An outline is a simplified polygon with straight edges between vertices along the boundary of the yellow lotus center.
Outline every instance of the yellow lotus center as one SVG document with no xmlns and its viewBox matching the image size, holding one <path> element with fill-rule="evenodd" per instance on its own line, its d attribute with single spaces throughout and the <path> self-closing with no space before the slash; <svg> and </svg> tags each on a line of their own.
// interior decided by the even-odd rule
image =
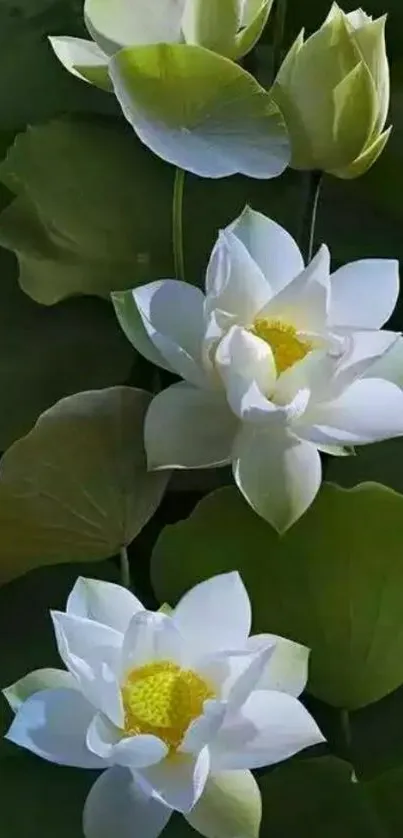
<svg viewBox="0 0 403 838">
<path fill-rule="evenodd" d="M 251 330 L 256 335 L 267 343 L 272 350 L 278 375 L 286 370 L 305 357 L 313 348 L 312 343 L 297 336 L 297 332 L 294 327 L 277 320 L 261 319 L 256 319 Z"/>
<path fill-rule="evenodd" d="M 125 731 L 127 735 L 152 734 L 158 737 L 168 745 L 172 752 L 181 744 L 189 724 L 203 713 L 203 702 L 215 696 L 214 690 L 199 675 L 190 670 L 181 669 L 178 665 L 169 661 L 157 661 L 130 671 L 122 688 L 122 694 L 125 718 Z"/>
</svg>

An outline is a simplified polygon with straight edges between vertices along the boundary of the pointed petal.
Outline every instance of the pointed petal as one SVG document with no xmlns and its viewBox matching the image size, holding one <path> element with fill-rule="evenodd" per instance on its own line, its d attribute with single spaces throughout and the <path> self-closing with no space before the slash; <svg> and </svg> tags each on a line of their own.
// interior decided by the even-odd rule
<svg viewBox="0 0 403 838">
<path fill-rule="evenodd" d="M 270 346 L 260 338 L 248 331 L 237 326 L 232 326 L 217 348 L 215 359 L 217 369 L 223 381 L 230 406 L 234 412 L 239 418 L 250 421 L 256 418 L 256 414 L 263 413 L 265 419 L 267 414 L 274 414 L 277 408 L 268 400 L 275 389 L 277 372 L 274 357 Z"/>
<path fill-rule="evenodd" d="M 179 752 L 197 754 L 216 736 L 224 720 L 227 708 L 225 702 L 214 700 L 206 700 L 204 703 L 204 710 L 203 715 L 194 720 L 190 725 L 179 748 Z"/>
<path fill-rule="evenodd" d="M 232 224 L 226 230 L 221 231 L 212 253 L 207 270 L 206 279 L 206 313 L 209 314 L 217 308 L 236 316 L 236 321 L 242 325 L 249 325 L 254 319 L 257 313 L 268 301 L 272 295 L 269 279 L 265 277 L 250 251 L 236 234 Z"/>
<path fill-rule="evenodd" d="M 84 12 L 87 27 L 94 40 L 109 54 L 113 54 L 123 46 L 128 46 L 175 42 L 180 40 L 180 29 L 184 0 L 159 0 L 158 4 L 152 5 L 146 0 L 136 0 L 136 4 L 129 0 L 114 0 L 113 5 L 103 0 L 85 0 Z"/>
<path fill-rule="evenodd" d="M 175 280 L 160 280 L 134 289 L 132 293 L 140 314 L 146 333 L 156 348 L 161 354 L 173 372 L 197 386 L 205 384 L 206 376 L 203 370 L 202 357 L 202 345 L 204 334 L 204 296 L 200 290 L 194 286 Z"/>
<path fill-rule="evenodd" d="M 227 703 L 227 709 L 232 712 L 241 706 L 256 687 L 274 650 L 274 644 L 269 643 L 256 650 L 243 649 L 242 651 L 232 652 L 227 651 L 207 656 L 194 662 L 194 668 L 208 683 L 212 684 L 221 700 Z"/>
<path fill-rule="evenodd" d="M 279 224 L 247 206 L 237 220 L 232 223 L 229 228 L 243 244 L 263 274 L 274 295 L 281 290 L 304 270 L 304 262 L 298 246 L 290 234 Z"/>
<path fill-rule="evenodd" d="M 144 610 L 139 600 L 128 590 L 119 585 L 101 580 L 96 580 L 79 577 L 70 594 L 67 602 L 66 613 L 91 620 L 109 627 L 123 633 L 126 631 L 132 617 L 137 611 Z"/>
<path fill-rule="evenodd" d="M 206 746 L 198 755 L 183 754 L 178 752 L 173 756 L 156 765 L 140 771 L 141 780 L 146 790 L 150 791 L 159 800 L 179 812 L 189 812 L 199 799 L 204 789 L 209 772 L 210 762 L 209 751 Z"/>
<path fill-rule="evenodd" d="M 194 808 L 184 816 L 189 824 L 199 833 L 207 838 L 233 838 L 238 835 L 244 838 L 258 838 L 262 811 L 260 790 L 251 772 L 246 769 L 236 771 L 224 771 L 210 776 L 200 799 Z"/>
<path fill-rule="evenodd" d="M 390 351 L 399 338 L 397 333 L 384 330 L 353 331 L 349 337 L 350 344 L 349 348 L 341 358 L 335 373 L 330 380 L 327 396 L 327 400 L 338 397 L 342 392 L 358 378 L 362 376 L 373 377 L 372 370 L 374 366 L 384 355 Z"/>
<path fill-rule="evenodd" d="M 236 50 L 232 58 L 238 61 L 248 53 L 255 45 L 258 41 L 267 22 L 273 4 L 273 0 L 262 0 L 259 4 L 247 2 L 243 4 L 243 8 L 254 5 L 254 16 L 249 15 L 245 15 L 246 21 L 249 17 L 249 21 L 236 36 Z"/>
<path fill-rule="evenodd" d="M 94 713 L 94 709 L 79 691 L 59 688 L 35 693 L 21 705 L 6 736 L 9 741 L 29 750 L 44 759 L 61 765 L 85 768 L 104 768 L 104 760 L 89 751 L 86 745 L 86 733 Z"/>
<path fill-rule="evenodd" d="M 234 477 L 239 489 L 253 509 L 266 520 L 279 532 L 284 532 L 303 514 L 313 501 L 321 485 L 321 464 L 319 455 L 314 445 L 296 440 L 282 430 L 251 427 L 244 425 L 235 446 L 236 452 L 233 464 Z"/>
<path fill-rule="evenodd" d="M 221 391 L 210 391 L 196 388 L 184 382 L 180 382 L 159 393 L 152 401 L 147 413 L 145 423 L 145 445 L 149 468 L 200 468 L 225 465 L 230 462 L 232 446 L 238 427 L 238 421 L 231 411 Z"/>
<path fill-rule="evenodd" d="M 61 688 L 74 689 L 79 689 L 77 681 L 71 673 L 67 671 L 49 668 L 34 671 L 28 674 L 10 686 L 2 690 L 4 697 L 13 711 L 16 712 L 26 700 L 39 691 Z"/>
<path fill-rule="evenodd" d="M 382 379 L 365 378 L 354 382 L 337 400 L 313 408 L 310 416 L 313 426 L 306 431 L 306 437 L 317 444 L 355 445 L 371 443 L 398 436 L 403 435 L 403 391 L 395 385 Z"/>
<path fill-rule="evenodd" d="M 383 378 L 395 384 L 403 389 L 403 338 L 399 337 L 397 341 L 393 345 L 381 358 L 372 365 L 366 377 Z"/>
<path fill-rule="evenodd" d="M 133 290 L 126 290 L 128 291 L 112 292 L 111 297 L 117 318 L 122 329 L 127 338 L 141 355 L 153 364 L 172 373 L 172 369 L 170 365 L 154 345 L 145 328 L 142 317 L 140 313 L 133 295 Z"/>
<path fill-rule="evenodd" d="M 301 391 L 307 391 L 310 395 L 310 400 L 323 400 L 331 391 L 331 384 L 340 366 L 340 356 L 330 354 L 328 348 L 310 351 L 304 358 L 287 369 L 277 379 L 274 396 L 274 401 L 279 404 L 290 405 L 298 396 Z"/>
<path fill-rule="evenodd" d="M 365 174 L 377 160 L 385 148 L 392 131 L 392 126 L 391 126 L 377 137 L 375 141 L 370 145 L 351 163 L 343 169 L 336 170 L 331 173 L 342 179 L 350 180 Z"/>
<path fill-rule="evenodd" d="M 294 697 L 281 692 L 260 690 L 253 693 L 236 716 L 223 726 L 211 747 L 212 772 L 228 769 L 257 768 L 267 766 L 287 759 L 307 747 L 321 743 L 324 739 L 316 723 L 301 703 Z"/>
<path fill-rule="evenodd" d="M 232 57 L 235 41 L 235 37 L 239 27 L 239 0 L 220 0 L 219 4 L 214 0 L 186 0 L 181 27 L 186 44 L 196 44 L 228 57 Z"/>
<path fill-rule="evenodd" d="M 183 639 L 171 616 L 158 612 L 143 611 L 135 614 L 124 637 L 121 667 L 123 673 L 147 663 L 162 660 L 169 660 L 180 664 L 182 659 Z"/>
<path fill-rule="evenodd" d="M 184 595 L 172 613 L 173 621 L 194 651 L 196 656 L 227 649 L 243 649 L 251 628 L 251 607 L 248 595 L 238 572 L 231 572 L 211 578 L 195 586 Z"/>
<path fill-rule="evenodd" d="M 141 735 L 126 737 L 122 737 L 122 731 L 112 725 L 106 717 L 98 713 L 93 719 L 87 731 L 86 742 L 89 750 L 103 759 L 108 760 L 109 764 L 117 764 L 133 770 L 151 765 L 158 762 L 166 757 L 168 753 L 167 746 L 158 737 L 151 735 Z"/>
<path fill-rule="evenodd" d="M 304 690 L 308 679 L 308 663 L 310 651 L 307 647 L 295 642 L 279 636 L 267 634 L 251 636 L 247 642 L 247 649 L 255 650 L 270 644 L 274 644 L 274 650 L 268 661 L 258 682 L 257 689 L 262 690 L 271 690 L 284 692 L 297 698 Z"/>
<path fill-rule="evenodd" d="M 341 327 L 349 326 L 358 329 L 376 329 L 381 327 L 390 317 L 395 307 L 399 292 L 399 264 L 397 260 L 377 259 L 367 259 L 348 264 L 336 271 L 331 277 L 331 298 L 329 314 L 329 323 L 334 326 Z"/>
<path fill-rule="evenodd" d="M 122 644 L 122 634 L 106 626 L 87 619 L 60 612 L 52 611 L 51 615 L 54 625 L 59 654 L 66 666 L 76 678 L 83 693 L 95 708 L 105 713 L 118 727 L 123 724 L 123 709 L 119 686 L 117 680 Z"/>
<path fill-rule="evenodd" d="M 109 91 L 113 89 L 108 72 L 108 56 L 92 41 L 66 36 L 60 37 L 49 37 L 50 44 L 55 54 L 61 63 L 69 72 L 85 82 L 88 82 Z"/>
<path fill-rule="evenodd" d="M 325 329 L 330 292 L 330 254 L 327 246 L 323 245 L 305 270 L 278 293 L 273 298 L 259 313 L 258 318 L 279 319 L 295 327 L 298 331 L 322 333 Z"/>
<path fill-rule="evenodd" d="M 171 810 L 160 802 L 145 794 L 131 772 L 126 768 L 115 766 L 102 774 L 94 784 L 86 800 L 83 816 L 83 826 L 85 838 L 110 838 L 114 836 L 121 838 L 132 838 L 138 828 L 141 838 L 158 838 L 170 818 Z"/>
</svg>

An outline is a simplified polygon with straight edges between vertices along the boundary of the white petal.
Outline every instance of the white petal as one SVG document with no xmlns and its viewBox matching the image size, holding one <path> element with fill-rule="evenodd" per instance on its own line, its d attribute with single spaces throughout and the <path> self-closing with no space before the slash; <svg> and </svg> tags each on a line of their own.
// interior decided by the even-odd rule
<svg viewBox="0 0 403 838">
<path fill-rule="evenodd" d="M 275 428 L 268 430 L 244 425 L 236 443 L 236 454 L 233 464 L 234 477 L 241 492 L 256 512 L 267 521 L 279 532 L 285 531 L 303 514 L 313 501 L 321 485 L 321 464 L 319 455 L 314 445 L 297 440 L 284 432 Z"/>
<path fill-rule="evenodd" d="M 121 726 L 123 721 L 123 709 L 119 686 L 117 681 L 123 640 L 122 634 L 106 626 L 87 619 L 60 612 L 53 611 L 51 614 L 54 626 L 59 653 L 66 666 L 78 680 L 81 689 L 88 700 L 99 710 L 105 713 L 116 725 Z"/>
<path fill-rule="evenodd" d="M 66 671 L 50 668 L 46 668 L 31 672 L 8 687 L 2 690 L 4 696 L 12 710 L 16 712 L 25 701 L 37 692 L 58 688 L 79 689 L 77 681 L 71 673 Z"/>
<path fill-rule="evenodd" d="M 189 824 L 206 838 L 233 838 L 238 835 L 244 838 L 258 838 L 261 817 L 261 797 L 259 787 L 251 772 L 246 770 L 226 771 L 210 776 L 200 799 L 194 808 L 184 816 Z"/>
<path fill-rule="evenodd" d="M 139 774 L 146 790 L 150 791 L 163 803 L 180 812 L 187 812 L 191 810 L 202 794 L 209 772 L 210 762 L 209 751 L 206 746 L 197 756 L 177 752 L 177 753 L 158 764 L 149 768 L 141 770 Z"/>
<path fill-rule="evenodd" d="M 318 444 L 355 445 L 376 442 L 403 434 L 403 391 L 395 385 L 382 379 L 365 378 L 354 382 L 337 400 L 316 406 L 310 417 L 314 424 L 310 429 L 306 428 L 306 437 Z"/>
<path fill-rule="evenodd" d="M 179 752 L 196 754 L 202 750 L 216 735 L 222 724 L 226 713 L 226 703 L 214 700 L 206 700 L 204 703 L 204 710 L 203 715 L 192 721 L 179 748 Z"/>
<path fill-rule="evenodd" d="M 86 800 L 83 816 L 83 826 L 85 838 L 110 838 L 114 836 L 118 838 L 133 838 L 137 831 L 141 838 L 158 838 L 168 821 L 171 814 L 171 810 L 150 796 L 145 794 L 133 775 L 128 769 L 115 766 L 102 774 L 94 784 Z"/>
<path fill-rule="evenodd" d="M 223 392 L 200 389 L 181 381 L 159 393 L 152 401 L 146 415 L 144 434 L 149 469 L 162 468 L 200 468 L 227 465 L 230 461 L 233 442 L 238 429 L 238 421 L 228 406 Z"/>
<path fill-rule="evenodd" d="M 315 721 L 297 699 L 284 693 L 264 690 L 253 692 L 235 718 L 230 720 L 223 726 L 211 747 L 212 770 L 255 768 L 267 766 L 289 758 L 301 750 L 324 741 L 323 737 Z"/>
<path fill-rule="evenodd" d="M 184 595 L 172 613 L 172 620 L 188 643 L 194 650 L 194 654 L 199 656 L 224 649 L 243 649 L 251 628 L 251 606 L 246 589 L 238 572 L 232 572 L 213 577 L 195 586 Z"/>
<path fill-rule="evenodd" d="M 204 296 L 200 289 L 187 283 L 175 280 L 160 280 L 134 289 L 133 296 L 149 338 L 173 371 L 183 378 L 198 386 L 203 386 L 206 382 L 206 375 L 203 370 L 202 357 L 202 346 L 204 334 Z"/>
<path fill-rule="evenodd" d="M 340 366 L 340 358 L 329 353 L 328 349 L 318 349 L 310 352 L 302 359 L 284 371 L 277 380 L 274 395 L 275 402 L 286 406 L 291 404 L 302 390 L 309 391 L 310 400 L 318 401 L 326 398 L 331 390 L 331 384 Z"/>
<path fill-rule="evenodd" d="M 92 36 L 102 47 L 112 54 L 124 46 L 149 45 L 161 42 L 166 43 L 177 42 L 181 41 L 181 20 L 185 0 L 158 0 L 158 4 L 150 5 L 148 0 L 118 0 L 114 0 L 113 6 L 103 0 L 85 0 L 85 16 L 87 26 Z"/>
<path fill-rule="evenodd" d="M 251 636 L 247 642 L 247 648 L 253 650 L 258 649 L 270 643 L 274 645 L 274 650 L 257 684 L 257 689 L 272 690 L 284 692 L 297 697 L 304 691 L 308 677 L 308 663 L 310 651 L 307 647 L 295 642 L 279 636 L 267 634 Z"/>
<path fill-rule="evenodd" d="M 268 301 L 272 295 L 271 286 L 258 265 L 242 242 L 231 229 L 231 227 L 221 231 L 213 250 L 207 270 L 206 279 L 206 313 L 209 314 L 217 308 L 236 316 L 236 320 L 239 324 L 247 326 L 252 323 L 257 313 Z"/>
<path fill-rule="evenodd" d="M 298 331 L 320 333 L 325 330 L 330 292 L 330 255 L 327 247 L 323 244 L 317 254 L 304 271 L 279 292 L 259 313 L 258 318 L 278 319 L 295 327 Z"/>
<path fill-rule="evenodd" d="M 357 378 L 364 375 L 373 377 L 372 370 L 375 363 L 391 350 L 398 339 L 398 333 L 383 330 L 367 330 L 363 331 L 354 331 L 348 336 L 350 347 L 341 358 L 338 367 L 329 384 L 328 398 L 336 397 Z"/>
<path fill-rule="evenodd" d="M 277 223 L 259 212 L 253 211 L 250 207 L 246 207 L 242 214 L 229 228 L 244 245 L 262 272 L 268 282 L 273 294 L 276 294 L 304 270 L 304 262 L 298 246 L 289 233 Z"/>
<path fill-rule="evenodd" d="M 368 377 L 382 378 L 390 381 L 403 389 L 403 338 L 399 337 L 397 341 L 392 346 L 381 358 L 372 365 L 368 373 Z"/>
<path fill-rule="evenodd" d="M 331 298 L 329 314 L 329 323 L 335 326 L 348 326 L 360 329 L 376 329 L 381 327 L 390 317 L 395 307 L 399 292 L 399 265 L 396 260 L 378 259 L 368 259 L 349 263 L 335 272 L 331 277 Z"/>
<path fill-rule="evenodd" d="M 215 355 L 216 365 L 225 386 L 228 401 L 233 411 L 242 419 L 252 419 L 256 410 L 270 413 L 274 413 L 276 408 L 269 402 L 269 398 L 275 387 L 277 373 L 273 354 L 269 345 L 264 341 L 250 332 L 237 326 L 233 326 L 219 344 Z M 252 387 L 256 398 L 251 398 Z"/>
<path fill-rule="evenodd" d="M 194 668 L 216 691 L 217 696 L 223 701 L 227 702 L 228 710 L 232 711 L 243 704 L 257 685 L 274 650 L 274 644 L 266 644 L 262 649 L 252 651 L 247 649 L 237 652 L 223 652 L 214 654 L 195 661 Z"/>
<path fill-rule="evenodd" d="M 72 74 L 84 81 L 89 82 L 89 78 L 82 74 L 78 68 L 89 68 L 90 71 L 94 71 L 95 76 L 99 70 L 105 70 L 105 83 L 107 84 L 108 76 L 107 69 L 108 61 L 108 57 L 94 42 L 78 38 L 66 36 L 58 37 L 49 37 L 49 41 L 55 54 L 63 66 Z"/>
<path fill-rule="evenodd" d="M 109 761 L 110 764 L 116 764 L 127 767 L 133 770 L 151 765 L 158 762 L 166 757 L 168 753 L 167 746 L 157 737 L 153 735 L 141 735 L 126 737 L 122 737 L 122 732 L 110 723 L 108 719 L 101 714 L 97 714 L 93 719 L 88 729 L 86 738 L 87 746 L 90 751 Z"/>
<path fill-rule="evenodd" d="M 143 608 L 141 602 L 127 589 L 119 585 L 105 581 L 79 577 L 70 594 L 67 602 L 66 613 L 95 621 L 123 633 L 125 632 L 133 615 Z"/>
<path fill-rule="evenodd" d="M 29 750 L 44 759 L 61 765 L 85 768 L 104 768 L 104 761 L 89 751 L 86 745 L 86 732 L 95 711 L 79 691 L 61 688 L 52 690 L 45 690 L 34 694 L 22 704 L 6 736 L 9 741 Z"/>
<path fill-rule="evenodd" d="M 142 666 L 147 663 L 162 660 L 169 660 L 181 664 L 184 642 L 178 629 L 170 615 L 159 612 L 152 612 L 144 611 L 138 613 L 134 616 L 124 637 L 123 649 L 121 665 L 122 674 L 134 668 Z"/>
</svg>

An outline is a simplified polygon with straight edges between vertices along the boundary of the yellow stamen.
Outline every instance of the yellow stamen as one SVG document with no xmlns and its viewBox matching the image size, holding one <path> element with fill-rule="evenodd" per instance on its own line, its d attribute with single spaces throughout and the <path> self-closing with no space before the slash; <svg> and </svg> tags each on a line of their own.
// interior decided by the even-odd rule
<svg viewBox="0 0 403 838">
<path fill-rule="evenodd" d="M 125 717 L 125 731 L 127 735 L 152 734 L 163 740 L 173 752 L 180 744 L 190 723 L 202 714 L 204 701 L 214 697 L 214 691 L 199 675 L 190 670 L 181 669 L 178 665 L 169 661 L 157 661 L 132 670 L 127 676 L 126 681 L 122 688 L 122 694 Z"/>
<path fill-rule="evenodd" d="M 302 359 L 312 350 L 313 346 L 311 342 L 298 338 L 296 329 L 292 326 L 277 320 L 261 319 L 256 319 L 251 330 L 256 335 L 267 343 L 271 348 L 274 358 L 278 375 Z"/>
</svg>

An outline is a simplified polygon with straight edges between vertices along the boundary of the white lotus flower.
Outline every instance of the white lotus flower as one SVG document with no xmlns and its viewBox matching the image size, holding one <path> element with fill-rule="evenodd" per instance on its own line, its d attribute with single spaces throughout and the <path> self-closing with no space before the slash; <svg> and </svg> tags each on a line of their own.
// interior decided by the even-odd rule
<svg viewBox="0 0 403 838">
<path fill-rule="evenodd" d="M 96 84 L 108 85 L 106 78 L 102 79 L 100 68 L 106 68 L 111 57 L 125 46 L 142 46 L 160 43 L 183 43 L 202 46 L 225 56 L 237 60 L 250 51 L 260 36 L 269 16 L 273 0 L 153 0 L 152 4 L 146 0 L 85 0 L 84 7 L 85 22 L 93 41 L 71 37 L 51 37 L 50 42 L 59 60 L 71 73 Z"/>
<path fill-rule="evenodd" d="M 16 714 L 6 738 L 47 760 L 63 765 L 106 770 L 95 782 L 84 807 L 84 831 L 87 838 L 133 838 L 134 831 L 144 838 L 157 838 L 174 810 L 182 812 L 191 825 L 208 838 L 225 838 L 235 834 L 257 838 L 260 819 L 260 793 L 249 769 L 276 763 L 309 746 L 324 740 L 317 725 L 296 697 L 306 683 L 308 651 L 303 647 L 272 635 L 249 636 L 251 621 L 250 601 L 238 573 L 230 573 L 205 581 L 188 592 L 170 614 L 148 612 L 128 590 L 109 583 L 79 578 L 68 600 L 66 613 L 52 612 L 59 652 L 68 671 L 44 670 L 33 673 L 3 692 Z"/>
<path fill-rule="evenodd" d="M 145 425 L 145 441 L 150 468 L 197 468 L 232 464 L 236 484 L 254 509 L 281 532 L 299 518 L 312 502 L 321 484 L 320 451 L 342 455 L 344 448 L 373 442 L 403 434 L 403 392 L 393 382 L 402 352 L 391 352 L 391 365 L 385 356 L 400 338 L 395 332 L 379 330 L 393 311 L 399 291 L 398 264 L 395 260 L 362 260 L 346 265 L 330 275 L 330 254 L 324 245 L 306 268 L 296 243 L 284 229 L 259 213 L 248 209 L 218 236 L 207 271 L 205 295 L 196 287 L 173 280 L 162 280 L 114 296 L 115 307 L 123 329 L 136 348 L 150 361 L 186 379 L 158 394 L 149 407 Z"/>
</svg>

